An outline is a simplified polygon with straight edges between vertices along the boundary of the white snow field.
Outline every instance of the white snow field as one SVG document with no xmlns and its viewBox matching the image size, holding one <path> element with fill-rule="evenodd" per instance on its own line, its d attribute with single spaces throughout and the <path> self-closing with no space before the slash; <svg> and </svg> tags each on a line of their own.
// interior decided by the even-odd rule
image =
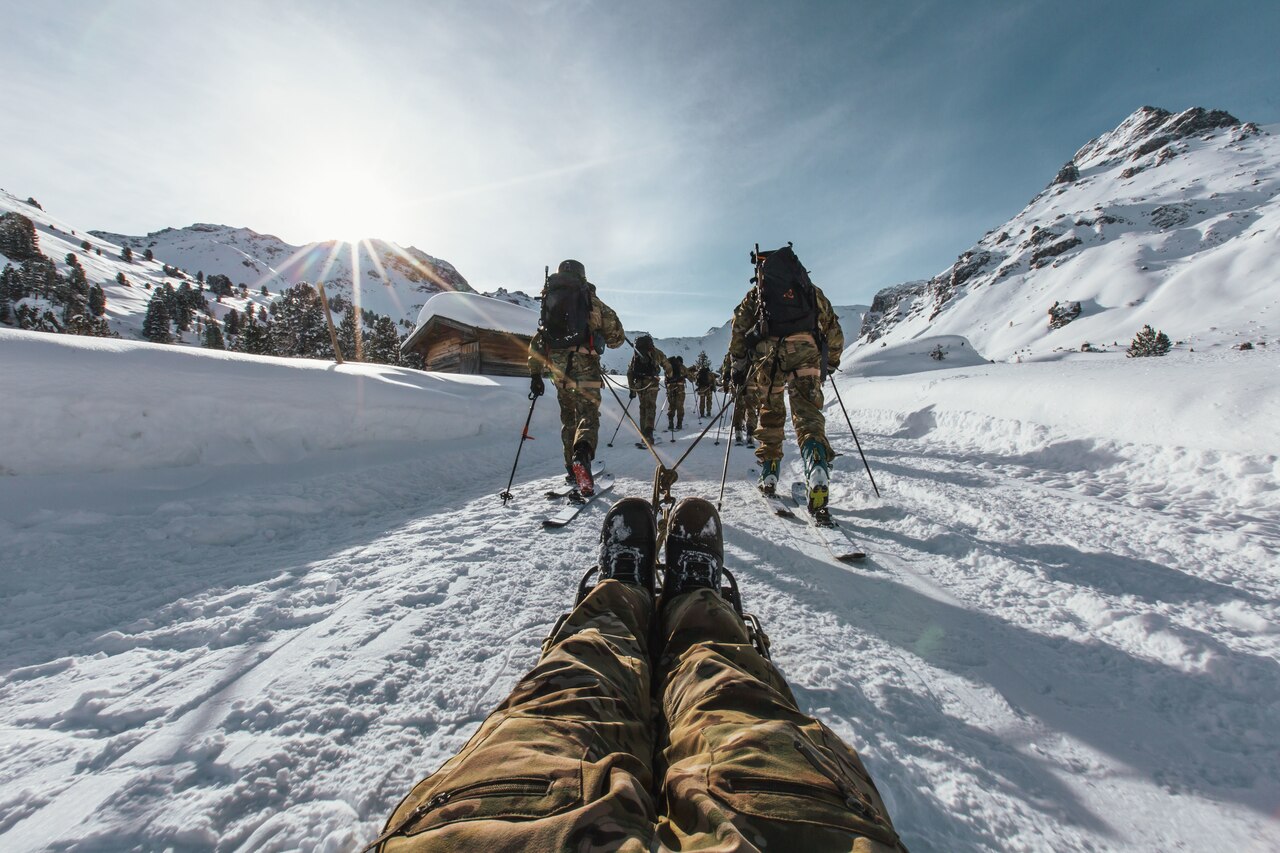
<svg viewBox="0 0 1280 853">
<path fill-rule="evenodd" d="M 564 531 L 541 530 L 542 492 L 562 471 L 553 395 L 539 402 L 508 507 L 500 504 L 528 403 L 523 380 L 436 375 L 385 367 L 271 359 L 148 344 L 0 330 L 0 851 L 350 851 L 373 837 L 401 795 L 455 752 L 536 659 L 539 644 L 593 559 L 605 501 L 595 501 Z M 1177 350 L 1165 359 L 1128 360 L 1113 352 L 1024 365 L 961 358 L 959 340 L 944 338 L 947 361 L 928 359 L 933 340 L 847 355 L 839 386 L 883 496 L 874 498 L 838 406 L 826 410 L 837 448 L 833 515 L 863 543 L 870 557 L 857 567 L 835 563 L 802 523 L 765 515 L 748 478 L 749 450 L 733 447 L 724 506 L 727 561 L 772 638 L 775 657 L 804 705 L 860 750 L 911 850 L 1271 851 L 1280 846 L 1280 404 L 1277 351 Z M 613 494 L 648 494 L 653 465 L 628 428 L 601 455 L 619 479 Z M 716 496 L 725 447 L 710 436 L 689 455 L 675 493 Z M 607 395 L 601 428 L 611 434 L 621 411 Z M 670 460 L 693 440 L 660 447 Z M 790 442 L 785 473 L 799 469 Z"/>
</svg>

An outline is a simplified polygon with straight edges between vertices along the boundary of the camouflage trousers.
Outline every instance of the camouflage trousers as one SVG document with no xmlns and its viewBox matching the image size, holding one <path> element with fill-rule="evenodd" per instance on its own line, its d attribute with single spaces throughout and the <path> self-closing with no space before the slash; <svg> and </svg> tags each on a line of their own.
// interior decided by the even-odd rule
<svg viewBox="0 0 1280 853">
<path fill-rule="evenodd" d="M 750 384 L 752 392 L 759 401 L 758 424 L 754 432 L 757 442 L 756 457 L 762 461 L 782 458 L 786 409 L 784 393 L 789 397 L 792 421 L 796 434 L 797 443 L 801 448 L 811 438 L 819 441 L 826 450 L 828 461 L 837 455 L 828 442 L 825 432 L 820 351 L 809 336 L 799 336 L 778 341 L 760 343 L 756 349 Z"/>
<path fill-rule="evenodd" d="M 698 409 L 698 415 L 700 418 L 705 417 L 709 417 L 713 414 L 714 404 L 714 388 L 707 388 L 705 389 L 698 389 L 697 393 Z"/>
<path fill-rule="evenodd" d="M 668 409 L 667 414 L 669 425 L 673 423 L 678 427 L 682 427 L 686 394 L 685 384 L 682 382 L 677 384 L 668 384 L 666 388 Z"/>
<path fill-rule="evenodd" d="M 548 636 L 541 659 L 456 756 L 413 789 L 388 819 L 385 853 L 428 851 L 767 851 L 904 851 L 875 787 L 855 751 L 817 720 L 802 713 L 779 671 L 751 645 L 743 620 L 712 590 L 698 590 L 675 599 L 656 616 L 648 593 L 612 580 L 600 582 Z"/>
<path fill-rule="evenodd" d="M 549 358 L 553 382 L 556 386 L 561 420 L 561 435 L 566 469 L 572 464 L 573 448 L 580 442 L 585 442 L 590 446 L 592 459 L 598 444 L 598 437 L 602 387 L 599 356 L 592 354 L 562 350 L 551 351 Z"/>
<path fill-rule="evenodd" d="M 642 431 L 647 435 L 652 435 L 654 430 L 656 415 L 659 386 L 657 380 L 652 380 L 647 384 L 635 388 L 640 402 L 638 422 Z"/>
<path fill-rule="evenodd" d="M 743 429 L 749 434 L 755 432 L 757 421 L 757 411 L 758 405 L 755 393 L 749 384 L 743 391 L 734 408 L 732 425 L 734 430 Z"/>
</svg>

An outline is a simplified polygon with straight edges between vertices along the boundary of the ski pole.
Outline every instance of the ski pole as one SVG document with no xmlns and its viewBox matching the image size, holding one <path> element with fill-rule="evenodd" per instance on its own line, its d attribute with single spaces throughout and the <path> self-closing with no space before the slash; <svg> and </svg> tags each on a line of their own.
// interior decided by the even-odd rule
<svg viewBox="0 0 1280 853">
<path fill-rule="evenodd" d="M 720 436 L 723 423 L 723 410 L 721 410 L 721 414 L 717 419 L 717 426 L 716 437 L 714 442 L 714 446 L 718 446 L 720 442 Z"/>
<path fill-rule="evenodd" d="M 625 419 L 631 402 L 635 398 L 630 398 L 625 406 L 614 433 L 607 445 L 609 447 L 613 447 L 613 444 L 620 429 L 621 425 Z"/>
<path fill-rule="evenodd" d="M 726 446 L 725 457 L 722 472 L 722 478 L 719 497 L 717 503 L 717 512 L 721 508 L 725 486 L 730 453 L 734 442 L 730 440 L 726 440 Z M 730 414 L 731 420 L 736 418 L 736 409 L 744 386 L 737 389 L 732 400 L 733 404 L 733 412 Z M 725 408 L 722 408 L 720 414 L 722 419 L 725 412 Z"/>
<path fill-rule="evenodd" d="M 510 490 L 513 482 L 519 458 L 523 445 L 526 440 L 532 440 L 533 437 L 528 434 L 528 430 L 537 400 L 538 396 L 530 392 L 529 397 L 531 401 L 528 414 L 522 432 L 520 443 L 518 447 L 508 485 L 504 491 L 499 495 L 502 499 L 504 508 L 512 497 Z"/>
<path fill-rule="evenodd" d="M 832 387 L 835 391 L 838 402 L 847 422 L 859 453 L 861 457 L 876 495 L 879 499 L 880 495 L 868 463 L 850 419 L 842 400 L 833 374 L 829 375 Z"/>
</svg>

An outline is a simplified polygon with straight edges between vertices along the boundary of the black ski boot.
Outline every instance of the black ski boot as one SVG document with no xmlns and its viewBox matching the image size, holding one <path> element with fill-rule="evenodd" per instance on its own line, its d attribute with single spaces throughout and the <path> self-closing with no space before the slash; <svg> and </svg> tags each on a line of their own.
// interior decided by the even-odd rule
<svg viewBox="0 0 1280 853">
<path fill-rule="evenodd" d="M 696 588 L 709 588 L 720 594 L 723 566 L 723 538 L 720 518 L 713 504 L 700 497 L 688 497 L 678 503 L 671 514 L 665 548 L 665 573 L 663 589 L 664 601 Z"/>
<path fill-rule="evenodd" d="M 585 497 L 594 495 L 594 481 L 591 470 L 592 452 L 589 444 L 580 441 L 575 447 L 573 461 L 571 467 L 571 473 L 579 494 Z"/>
<path fill-rule="evenodd" d="M 605 515 L 601 530 L 598 563 L 587 570 L 580 579 L 575 604 L 581 603 L 594 587 L 593 576 L 600 580 L 613 579 L 646 590 L 651 596 L 655 593 L 656 521 L 651 505 L 643 499 L 629 496 L 616 502 Z M 570 614 L 565 612 L 559 619 L 543 644 L 544 652 L 550 639 L 558 633 L 560 627 Z"/>
<path fill-rule="evenodd" d="M 654 573 L 657 527 L 653 510 L 649 502 L 637 497 L 627 497 L 616 502 L 605 516 L 600 534 L 599 569 L 601 579 L 613 579 L 654 592 Z"/>
</svg>

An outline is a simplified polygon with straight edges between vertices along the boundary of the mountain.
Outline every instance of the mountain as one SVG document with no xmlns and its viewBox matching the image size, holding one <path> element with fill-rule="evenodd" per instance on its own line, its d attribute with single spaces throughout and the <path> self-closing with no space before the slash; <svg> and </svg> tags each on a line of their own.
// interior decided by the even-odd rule
<svg viewBox="0 0 1280 853">
<path fill-rule="evenodd" d="M 137 256 L 149 248 L 157 259 L 192 273 L 227 275 L 235 285 L 245 284 L 250 292 L 259 292 L 264 285 L 273 294 L 301 281 L 312 283 L 322 280 L 329 295 L 353 299 L 353 280 L 360 280 L 360 303 L 364 309 L 389 316 L 400 325 L 411 324 L 427 299 L 442 291 L 474 292 L 464 277 L 449 263 L 412 247 L 403 248 L 384 240 L 370 239 L 353 244 L 343 241 L 330 241 L 294 246 L 272 235 L 221 225 L 195 224 L 185 228 L 168 228 L 139 237 L 96 231 L 91 234 L 119 246 L 129 246 Z"/>
<path fill-rule="evenodd" d="M 1194 108 L 1178 113 L 1143 106 L 1114 129 L 1083 145 L 1019 214 L 988 232 L 947 269 L 930 279 L 905 283 L 879 291 L 861 328 L 860 351 L 941 336 L 959 336 L 986 359 L 1019 361 L 1078 351 L 1087 343 L 1094 349 L 1122 349 L 1145 323 L 1192 348 L 1264 341 L 1280 323 L 1274 288 L 1267 288 L 1280 261 L 1280 141 L 1271 129 L 1243 122 L 1223 111 Z"/>
<path fill-rule="evenodd" d="M 731 336 L 731 318 L 721 326 L 711 328 L 702 336 L 654 338 L 655 344 L 666 356 L 682 356 L 686 365 L 692 365 L 701 351 L 706 352 L 713 369 L 718 370 L 728 349 Z M 868 310 L 868 306 L 855 305 L 851 306 L 833 306 L 838 316 L 846 337 L 846 343 L 852 343 Z M 626 346 L 615 350 L 607 350 L 602 357 L 602 363 L 605 369 L 624 374 L 631 357 L 631 348 Z M 638 336 L 649 333 L 645 331 L 628 331 L 627 335 L 634 342 Z"/>
</svg>

